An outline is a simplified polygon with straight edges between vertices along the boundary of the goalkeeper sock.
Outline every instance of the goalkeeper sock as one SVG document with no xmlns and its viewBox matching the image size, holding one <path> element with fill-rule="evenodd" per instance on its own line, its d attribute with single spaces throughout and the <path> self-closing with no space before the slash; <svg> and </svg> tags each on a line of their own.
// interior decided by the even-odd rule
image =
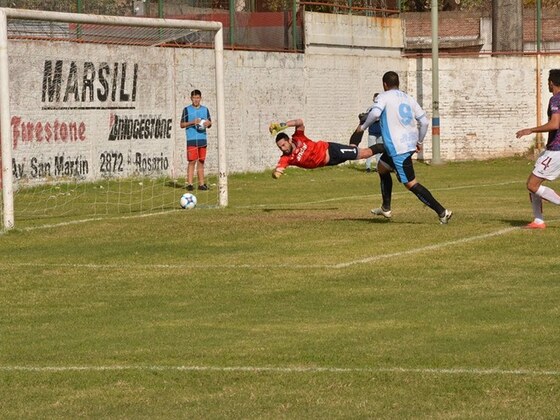
<svg viewBox="0 0 560 420">
<path fill-rule="evenodd" d="M 363 132 L 354 131 L 350 138 L 349 144 L 356 146 L 358 146 L 362 140 Z"/>
<path fill-rule="evenodd" d="M 437 213 L 439 216 L 445 213 L 445 209 L 432 195 L 424 186 L 419 183 L 417 183 L 409 189 L 414 193 L 418 198 L 421 201 Z"/>
<path fill-rule="evenodd" d="M 368 147 L 373 153 L 375 155 L 384 153 L 385 151 L 384 145 L 381 143 Z"/>
</svg>

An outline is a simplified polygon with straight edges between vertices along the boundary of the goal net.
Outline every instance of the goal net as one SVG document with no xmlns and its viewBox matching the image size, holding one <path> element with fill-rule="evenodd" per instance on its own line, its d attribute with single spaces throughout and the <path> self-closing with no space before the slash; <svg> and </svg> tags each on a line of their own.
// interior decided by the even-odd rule
<svg viewBox="0 0 560 420">
<path fill-rule="evenodd" d="M 197 89 L 202 92 L 202 104 L 209 109 L 213 126 L 206 131 L 208 148 L 205 166 L 207 190 L 198 190 L 195 170 L 193 192 L 198 198 L 198 207 L 227 206 L 227 178 L 226 174 L 223 81 L 223 47 L 221 23 L 196 21 L 85 15 L 0 8 L 0 106 L 2 214 L 3 228 L 48 223 L 85 218 L 137 214 L 178 209 L 180 196 L 185 192 L 187 167 L 185 130 L 180 127 L 183 109 L 191 103 L 191 91 Z"/>
</svg>

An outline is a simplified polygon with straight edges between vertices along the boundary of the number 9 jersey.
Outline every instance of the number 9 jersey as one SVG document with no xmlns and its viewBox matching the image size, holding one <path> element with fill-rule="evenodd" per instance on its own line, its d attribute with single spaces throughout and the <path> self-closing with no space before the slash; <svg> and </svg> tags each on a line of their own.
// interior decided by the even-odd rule
<svg viewBox="0 0 560 420">
<path fill-rule="evenodd" d="M 394 156 L 409 152 L 415 151 L 418 143 L 422 143 L 427 131 L 429 123 L 425 112 L 420 106 L 415 99 L 398 89 L 391 89 L 379 94 L 372 107 L 372 111 L 380 115 L 380 122 L 383 140 L 385 145 L 385 149 L 390 156 Z M 420 122 L 420 131 L 418 126 Z"/>
</svg>

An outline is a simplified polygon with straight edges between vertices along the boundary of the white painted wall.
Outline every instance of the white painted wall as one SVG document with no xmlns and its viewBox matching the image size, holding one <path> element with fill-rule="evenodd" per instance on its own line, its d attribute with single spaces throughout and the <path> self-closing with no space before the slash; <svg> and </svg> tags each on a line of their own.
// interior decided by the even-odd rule
<svg viewBox="0 0 560 420">
<path fill-rule="evenodd" d="M 106 175 L 167 174 L 180 179 L 185 175 L 184 131 L 178 127 L 182 108 L 190 102 L 190 91 L 197 88 L 203 92 L 203 102 L 215 117 L 214 57 L 210 50 L 170 49 L 14 41 L 9 44 L 12 127 L 17 178 L 41 182 L 45 175 L 59 177 L 67 172 L 55 171 L 55 160 L 71 166 L 67 169 L 85 179 L 95 179 Z M 305 119 L 308 137 L 346 143 L 357 122 L 357 114 L 369 106 L 373 93 L 382 89 L 381 77 L 385 71 L 396 70 L 401 76 L 401 87 L 416 97 L 427 112 L 431 114 L 431 59 L 402 58 L 397 52 L 403 44 L 392 22 L 345 16 L 351 20 L 340 27 L 350 30 L 355 19 L 361 32 L 372 31 L 372 39 L 378 39 L 387 30 L 390 34 L 379 48 L 368 44 L 369 37 L 344 34 L 340 37 L 306 34 L 306 54 L 235 51 L 224 51 L 226 113 L 225 117 L 228 164 L 229 172 L 260 171 L 274 166 L 280 154 L 266 128 L 271 121 L 301 117 Z M 518 129 L 544 122 L 546 115 L 536 121 L 536 59 L 532 57 L 483 57 L 439 58 L 440 75 L 441 152 L 444 160 L 484 159 L 524 153 L 532 144 L 531 136 L 517 141 L 514 134 Z M 170 131 L 164 135 L 120 140 L 109 140 L 115 116 L 135 120 L 153 119 L 171 124 Z M 79 100 L 42 101 L 45 64 L 48 60 L 54 64 L 62 60 L 62 97 L 68 85 L 77 85 Z M 115 100 L 99 98 L 98 93 L 105 90 L 98 76 L 103 63 L 119 67 Z M 52 138 L 46 141 L 46 125 L 72 123 L 82 130 L 75 141 Z M 557 66 L 557 57 L 542 57 L 542 108 L 545 115 L 549 95 L 546 86 L 548 69 Z M 208 173 L 217 171 L 216 129 L 209 130 Z M 316 20 L 305 27 L 331 32 L 342 24 L 317 13 Z M 85 63 L 92 63 L 96 72 L 92 90 L 85 88 L 86 100 L 82 100 L 83 84 Z M 72 62 L 77 66 L 77 79 L 69 82 Z M 425 158 L 430 159 L 430 132 L 427 137 Z M 128 72 L 122 84 L 120 77 L 124 63 Z M 22 123 L 31 128 L 23 138 Z M 120 98 L 120 84 L 128 99 Z M 133 80 L 133 69 L 137 65 L 137 80 Z M 110 90 L 113 77 L 107 76 Z M 87 98 L 91 90 L 94 97 L 92 101 Z M 136 96 L 131 98 L 133 88 Z"/>
</svg>

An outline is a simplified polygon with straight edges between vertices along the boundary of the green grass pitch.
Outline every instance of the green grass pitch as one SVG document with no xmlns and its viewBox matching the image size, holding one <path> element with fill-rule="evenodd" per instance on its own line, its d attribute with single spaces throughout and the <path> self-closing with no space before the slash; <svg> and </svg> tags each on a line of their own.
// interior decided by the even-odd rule
<svg viewBox="0 0 560 420">
<path fill-rule="evenodd" d="M 520 227 L 532 219 L 525 182 L 533 161 L 518 158 L 483 162 L 451 163 L 439 166 L 415 165 L 418 178 L 455 215 L 448 226 L 439 225 L 436 215 L 395 181 L 392 222 L 370 215 L 370 209 L 381 204 L 377 175 L 353 165 L 308 171 L 291 169 L 277 181 L 267 173 L 235 175 L 229 178 L 230 207 L 171 211 L 140 217 L 115 215 L 88 222 L 41 227 L 32 221 L 0 236 L 0 418 L 421 418 L 557 418 L 560 414 L 560 262 L 559 256 L 560 209 L 545 203 L 546 231 L 526 231 Z"/>
</svg>

